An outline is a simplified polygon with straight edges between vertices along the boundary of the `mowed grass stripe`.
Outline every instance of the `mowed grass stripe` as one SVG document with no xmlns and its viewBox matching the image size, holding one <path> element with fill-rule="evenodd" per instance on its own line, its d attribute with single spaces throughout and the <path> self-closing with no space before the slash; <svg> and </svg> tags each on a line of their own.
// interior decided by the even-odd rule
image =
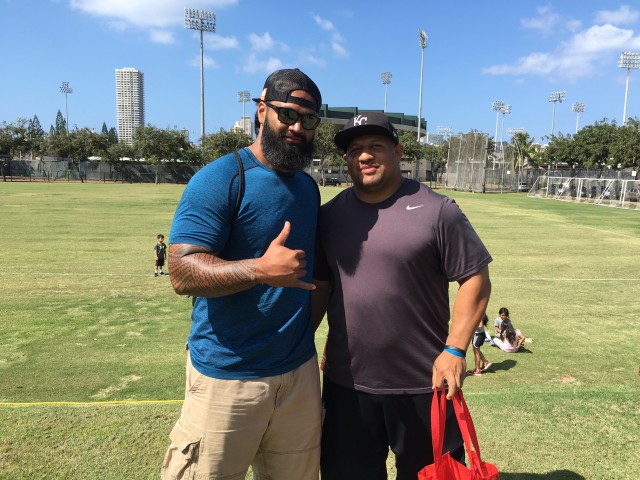
<svg viewBox="0 0 640 480">
<path fill-rule="evenodd" d="M 153 278 L 153 248 L 156 233 L 167 233 L 184 185 L 0 184 L 0 397 L 0 479 L 156 479 L 172 427 L 179 414 L 184 391 L 185 342 L 189 331 L 190 299 L 175 295 L 167 278 Z M 483 351 L 495 365 L 482 377 L 467 377 L 464 387 L 486 460 L 498 464 L 506 480 L 640 478 L 638 425 L 640 421 L 640 382 L 637 350 L 640 339 L 640 308 L 637 274 L 640 269 L 640 227 L 638 212 L 529 198 L 522 194 L 476 195 L 463 192 L 444 192 L 458 202 L 495 258 L 490 267 L 493 291 L 488 311 L 491 324 L 501 306 L 509 306 L 514 324 L 535 341 L 523 353 L 509 354 L 484 346 Z M 321 352 L 328 329 L 324 322 L 316 333 L 316 346 Z M 320 188 L 325 202 L 341 189 Z M 451 286 L 452 301 L 457 287 Z"/>
<path fill-rule="evenodd" d="M 637 280 L 637 277 L 617 278 L 606 277 L 592 278 L 574 278 L 552 277 L 504 277 L 492 274 L 491 279 L 494 281 L 545 281 L 568 282 L 590 281 L 597 282 L 626 281 Z M 29 272 L 18 273 L 0 272 L 0 276 L 14 276 L 31 277 L 35 278 L 45 276 L 64 276 L 99 277 L 110 276 L 117 277 L 121 276 L 130 277 L 145 277 L 149 275 L 135 274 L 105 273 L 98 274 L 80 273 L 65 273 Z"/>
</svg>

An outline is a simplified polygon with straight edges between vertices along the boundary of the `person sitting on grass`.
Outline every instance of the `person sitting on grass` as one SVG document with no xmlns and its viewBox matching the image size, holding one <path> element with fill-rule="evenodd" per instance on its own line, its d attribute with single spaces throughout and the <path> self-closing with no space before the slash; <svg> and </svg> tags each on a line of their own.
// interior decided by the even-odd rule
<svg viewBox="0 0 640 480">
<path fill-rule="evenodd" d="M 499 337 L 501 332 L 502 324 L 504 320 L 509 319 L 509 311 L 507 307 L 501 307 L 499 310 L 499 315 L 495 320 L 494 322 L 495 336 Z"/>
<path fill-rule="evenodd" d="M 503 320 L 499 336 L 494 337 L 494 343 L 503 351 L 510 353 L 517 352 L 527 338 L 522 334 L 520 330 L 514 328 L 509 318 Z"/>
<path fill-rule="evenodd" d="M 480 348 L 485 341 L 486 335 L 485 328 L 488 322 L 488 318 L 485 313 L 473 335 L 472 345 L 475 362 L 475 370 L 468 370 L 466 374 L 479 376 L 493 364 L 487 360 L 487 359 L 481 351 Z"/>
</svg>

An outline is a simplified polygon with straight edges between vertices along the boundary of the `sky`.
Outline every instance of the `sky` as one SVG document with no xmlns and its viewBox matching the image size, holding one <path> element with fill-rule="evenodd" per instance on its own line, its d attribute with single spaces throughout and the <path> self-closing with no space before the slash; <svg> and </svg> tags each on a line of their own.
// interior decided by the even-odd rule
<svg viewBox="0 0 640 480">
<path fill-rule="evenodd" d="M 574 134 L 577 120 L 580 128 L 605 118 L 622 124 L 628 70 L 617 67 L 622 52 L 640 52 L 640 1 L 578 0 L 531 1 L 475 0 L 450 1 L 412 0 L 389 2 L 323 0 L 319 2 L 250 0 L 57 0 L 0 0 L 0 123 L 37 117 L 47 133 L 58 113 L 68 114 L 70 127 L 96 129 L 117 127 L 114 69 L 132 67 L 144 72 L 146 123 L 161 128 L 187 129 L 193 142 L 200 137 L 200 33 L 184 28 L 184 7 L 213 12 L 216 16 L 216 33 L 204 33 L 205 122 L 207 134 L 229 128 L 244 115 L 253 116 L 256 104 L 238 102 L 238 92 L 247 91 L 258 97 L 269 73 L 280 68 L 300 68 L 317 83 L 328 106 L 383 110 L 386 97 L 387 111 L 418 115 L 422 90 L 422 113 L 432 134 L 444 126 L 454 133 L 478 130 L 508 141 L 510 129 L 524 129 L 542 144 L 554 128 L 554 133 Z M 640 117 L 640 70 L 630 70 L 626 117 Z M 511 113 L 503 115 L 491 109 L 496 99 L 512 106 Z M 549 103 L 550 94 L 565 91 L 565 102 Z M 429 37 L 424 53 L 419 45 L 419 28 Z M 584 104 L 584 112 L 576 115 L 571 108 L 576 101 Z M 59 87 L 66 81 L 73 91 L 65 97 Z M 387 89 L 381 81 L 382 72 L 392 73 Z M 423 52 L 424 60 L 422 87 L 420 81 Z"/>
</svg>

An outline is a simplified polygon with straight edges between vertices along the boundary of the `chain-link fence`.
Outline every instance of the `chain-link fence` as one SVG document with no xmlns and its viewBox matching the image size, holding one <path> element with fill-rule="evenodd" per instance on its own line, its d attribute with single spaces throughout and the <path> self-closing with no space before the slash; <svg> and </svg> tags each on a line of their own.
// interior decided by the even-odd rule
<svg viewBox="0 0 640 480">
<path fill-rule="evenodd" d="M 121 161 L 113 163 L 85 161 L 75 165 L 64 159 L 48 159 L 44 160 L 7 160 L 2 167 L 2 176 L 5 181 L 90 181 L 136 183 L 187 183 L 199 167 L 177 163 L 168 163 L 156 165 L 130 161 Z"/>
<path fill-rule="evenodd" d="M 447 166 L 446 183 L 446 188 L 457 190 L 477 192 L 483 192 L 485 189 L 485 169 L 487 161 L 487 151 L 488 137 L 486 133 L 469 133 L 451 137 L 450 142 Z"/>
</svg>

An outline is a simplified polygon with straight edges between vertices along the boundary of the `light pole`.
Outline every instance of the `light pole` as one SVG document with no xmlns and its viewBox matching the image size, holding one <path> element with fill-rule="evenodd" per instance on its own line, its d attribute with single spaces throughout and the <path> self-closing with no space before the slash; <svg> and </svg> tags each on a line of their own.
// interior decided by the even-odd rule
<svg viewBox="0 0 640 480">
<path fill-rule="evenodd" d="M 507 104 L 508 105 L 503 105 L 500 110 L 502 114 L 502 124 L 500 142 L 501 148 L 501 152 L 503 149 L 503 142 L 504 124 L 505 116 L 506 114 L 510 114 L 512 109 L 511 105 Z"/>
<path fill-rule="evenodd" d="M 559 91 L 557 92 L 552 92 L 549 97 L 548 101 L 553 103 L 552 123 L 551 132 L 551 137 L 553 137 L 554 133 L 555 111 L 556 103 L 560 102 L 561 103 L 566 100 L 566 96 L 564 91 Z"/>
<path fill-rule="evenodd" d="M 572 106 L 572 111 L 576 113 L 576 127 L 575 131 L 576 135 L 578 133 L 579 117 L 580 113 L 584 112 L 585 106 L 583 102 L 575 102 Z"/>
<path fill-rule="evenodd" d="M 69 131 L 68 107 L 67 97 L 69 93 L 70 94 L 73 93 L 73 88 L 69 87 L 69 83 L 65 81 L 63 81 L 60 87 L 60 92 L 65 94 L 65 100 L 66 122 L 66 126 L 67 134 Z"/>
<path fill-rule="evenodd" d="M 425 32 L 421 29 L 419 29 L 419 38 L 421 50 L 421 61 L 420 80 L 419 103 L 419 109 L 417 123 L 417 141 L 420 141 L 421 118 L 422 112 L 422 95 L 423 81 L 424 59 L 424 51 L 427 46 L 428 37 Z"/>
<path fill-rule="evenodd" d="M 387 110 L 387 101 L 388 87 L 390 83 L 392 76 L 393 75 L 389 72 L 383 72 L 381 75 L 382 82 L 385 86 L 384 108 L 384 112 L 388 111 Z"/>
<path fill-rule="evenodd" d="M 436 133 L 440 135 L 444 138 L 444 136 L 450 137 L 452 132 L 452 128 L 448 126 L 440 126 L 436 127 Z"/>
<path fill-rule="evenodd" d="M 492 110 L 496 111 L 496 123 L 495 127 L 494 146 L 494 153 L 497 152 L 497 148 L 498 142 L 497 144 L 498 134 L 498 126 L 500 110 L 505 106 L 504 102 L 500 100 L 495 100 L 497 101 L 492 102 Z"/>
<path fill-rule="evenodd" d="M 242 91 L 237 93 L 238 102 L 242 102 L 243 106 L 242 115 L 242 120 L 243 130 L 246 134 L 247 132 L 245 117 L 245 105 L 250 99 L 250 92 L 248 91 Z M 252 137 L 251 129 L 249 127 L 249 132 L 248 134 Z"/>
<path fill-rule="evenodd" d="M 623 120 L 622 125 L 625 126 L 627 119 L 627 106 L 628 94 L 630 71 L 632 69 L 640 69 L 640 54 L 637 53 L 623 52 L 620 57 L 618 65 L 621 68 L 627 68 L 627 74 L 625 94 L 624 108 L 623 115 Z"/>
<path fill-rule="evenodd" d="M 215 33 L 216 29 L 216 17 L 214 13 L 206 11 L 201 11 L 197 9 L 185 8 L 185 28 L 200 31 L 200 53 L 201 79 L 201 149 L 204 149 L 205 127 L 204 85 L 204 66 L 203 43 L 203 32 L 210 32 Z"/>
</svg>

